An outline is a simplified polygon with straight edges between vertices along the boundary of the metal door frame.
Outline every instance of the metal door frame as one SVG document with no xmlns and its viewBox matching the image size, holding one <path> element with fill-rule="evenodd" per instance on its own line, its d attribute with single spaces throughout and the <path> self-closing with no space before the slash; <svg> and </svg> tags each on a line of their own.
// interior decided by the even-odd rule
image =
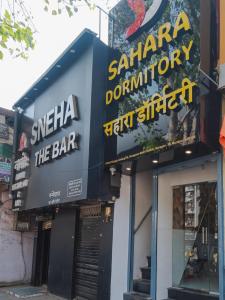
<svg viewBox="0 0 225 300">
<path fill-rule="evenodd" d="M 196 167 L 206 162 L 217 162 L 217 186 L 218 208 L 218 241 L 219 263 L 219 300 L 225 300 L 225 295 L 224 272 L 225 267 L 224 264 L 224 211 L 223 188 L 223 158 L 221 154 L 214 154 L 199 158 L 168 166 L 159 168 L 154 170 L 153 174 L 152 199 L 152 230 L 151 234 L 152 244 L 152 257 L 151 280 L 151 294 L 152 300 L 156 300 L 157 294 L 157 240 L 158 232 L 157 228 L 158 220 L 158 176 L 161 174 L 176 171 L 182 168 L 187 168 L 185 169 Z"/>
</svg>

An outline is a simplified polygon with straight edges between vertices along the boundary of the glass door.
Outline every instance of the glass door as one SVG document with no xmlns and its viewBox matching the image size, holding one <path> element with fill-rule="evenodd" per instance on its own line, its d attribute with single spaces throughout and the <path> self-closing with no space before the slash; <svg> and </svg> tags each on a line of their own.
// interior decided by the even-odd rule
<svg viewBox="0 0 225 300">
<path fill-rule="evenodd" d="M 191 166 L 187 163 L 176 166 L 159 170 L 158 179 L 157 240 L 157 272 L 156 299 L 159 300 L 168 298 L 168 288 L 182 288 L 208 292 L 218 292 L 218 267 L 219 263 L 218 250 L 218 227 L 217 204 L 217 162 L 213 161 L 205 160 L 196 165 Z"/>
<path fill-rule="evenodd" d="M 197 290 L 202 290 L 208 292 L 218 292 L 218 233 L 216 187 L 216 182 L 205 182 L 178 186 L 173 187 L 173 236 L 172 253 L 173 257 L 172 261 L 173 275 L 173 286 Z"/>
</svg>

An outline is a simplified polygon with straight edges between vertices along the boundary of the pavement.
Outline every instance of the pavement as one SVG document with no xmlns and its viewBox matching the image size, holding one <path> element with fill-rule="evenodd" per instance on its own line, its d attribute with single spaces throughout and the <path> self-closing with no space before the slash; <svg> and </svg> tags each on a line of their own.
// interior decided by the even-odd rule
<svg viewBox="0 0 225 300">
<path fill-rule="evenodd" d="M 51 294 L 47 291 L 46 287 L 33 287 L 28 285 L 24 286 L 25 285 L 21 286 L 17 286 L 0 288 L 0 300 L 17 300 L 21 299 L 34 300 L 64 300 L 66 299 Z"/>
</svg>

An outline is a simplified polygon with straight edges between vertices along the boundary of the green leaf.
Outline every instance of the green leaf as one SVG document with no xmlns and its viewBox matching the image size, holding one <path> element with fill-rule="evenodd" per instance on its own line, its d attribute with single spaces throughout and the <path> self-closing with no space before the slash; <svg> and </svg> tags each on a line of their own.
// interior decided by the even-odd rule
<svg viewBox="0 0 225 300">
<path fill-rule="evenodd" d="M 52 15 L 57 15 L 57 11 L 56 10 L 52 10 Z"/>
<path fill-rule="evenodd" d="M 74 16 L 73 15 L 73 13 L 71 9 L 68 5 L 66 5 L 66 9 L 69 16 L 70 17 Z"/>
<path fill-rule="evenodd" d="M 7 20 L 11 20 L 11 16 L 8 10 L 5 10 L 5 11 L 4 15 Z"/>
<path fill-rule="evenodd" d="M 6 43 L 3 41 L 1 41 L 0 44 L 1 47 L 6 49 L 7 47 Z"/>
<path fill-rule="evenodd" d="M 3 52 L 1 50 L 0 53 L 0 58 L 2 61 L 4 54 L 3 56 Z"/>
</svg>

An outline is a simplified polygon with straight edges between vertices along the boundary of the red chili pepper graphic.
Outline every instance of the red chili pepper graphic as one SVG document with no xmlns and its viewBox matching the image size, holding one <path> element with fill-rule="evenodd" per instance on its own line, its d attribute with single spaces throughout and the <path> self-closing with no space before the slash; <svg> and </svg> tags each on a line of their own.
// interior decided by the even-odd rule
<svg viewBox="0 0 225 300">
<path fill-rule="evenodd" d="M 129 26 L 126 32 L 126 38 L 128 38 L 134 33 L 138 30 L 142 23 L 144 19 L 145 15 L 145 4 L 144 0 L 127 0 L 128 4 L 131 9 L 135 14 L 136 17 L 134 22 Z"/>
</svg>

